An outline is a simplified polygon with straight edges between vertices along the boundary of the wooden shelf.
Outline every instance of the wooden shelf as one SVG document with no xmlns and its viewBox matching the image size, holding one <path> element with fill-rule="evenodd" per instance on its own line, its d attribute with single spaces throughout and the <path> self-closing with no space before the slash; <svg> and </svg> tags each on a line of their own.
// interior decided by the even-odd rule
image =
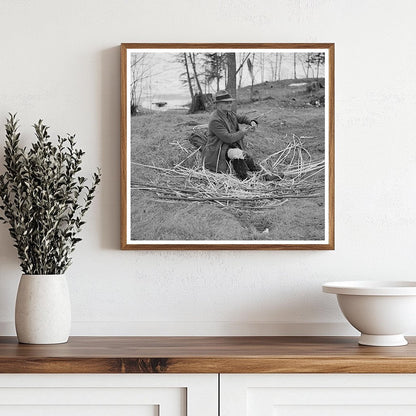
<svg viewBox="0 0 416 416">
<path fill-rule="evenodd" d="M 378 347 L 358 346 L 356 337 L 71 337 L 68 343 L 53 345 L 33 345 L 19 344 L 15 337 L 0 337 L 0 373 L 416 373 L 416 338 L 408 337 L 409 345 L 401 347 Z"/>
</svg>

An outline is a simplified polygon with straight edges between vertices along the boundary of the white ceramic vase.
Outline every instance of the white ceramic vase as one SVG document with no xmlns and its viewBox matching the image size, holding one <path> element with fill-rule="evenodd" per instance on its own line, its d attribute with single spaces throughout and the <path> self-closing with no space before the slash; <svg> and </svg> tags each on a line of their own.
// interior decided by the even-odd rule
<svg viewBox="0 0 416 416">
<path fill-rule="evenodd" d="M 17 294 L 15 312 L 15 323 L 18 340 L 21 343 L 34 344 L 55 344 L 67 342 L 69 335 L 71 323 L 71 310 L 69 294 L 67 283 L 65 275 L 22 275 L 19 285 Z"/>
</svg>

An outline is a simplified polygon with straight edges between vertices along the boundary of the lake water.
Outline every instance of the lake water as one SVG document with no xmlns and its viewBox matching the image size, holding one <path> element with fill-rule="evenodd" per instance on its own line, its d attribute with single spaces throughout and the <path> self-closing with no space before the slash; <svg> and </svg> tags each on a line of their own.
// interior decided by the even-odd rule
<svg viewBox="0 0 416 416">
<path fill-rule="evenodd" d="M 190 101 L 189 97 L 182 97 L 176 98 L 159 96 L 157 97 L 153 97 L 152 100 L 147 99 L 142 101 L 142 106 L 147 109 L 158 111 L 177 110 L 188 110 L 189 108 Z M 163 106 L 159 106 L 155 103 L 167 103 Z"/>
</svg>

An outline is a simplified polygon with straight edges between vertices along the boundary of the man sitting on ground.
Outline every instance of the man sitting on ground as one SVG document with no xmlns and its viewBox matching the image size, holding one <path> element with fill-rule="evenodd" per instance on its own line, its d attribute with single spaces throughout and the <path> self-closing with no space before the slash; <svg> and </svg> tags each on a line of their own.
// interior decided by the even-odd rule
<svg viewBox="0 0 416 416">
<path fill-rule="evenodd" d="M 258 124 L 256 120 L 250 120 L 245 116 L 236 114 L 231 108 L 234 100 L 226 90 L 221 90 L 217 92 L 215 101 L 216 107 L 210 117 L 208 125 L 208 136 L 206 145 L 203 149 L 202 154 L 204 166 L 211 171 L 226 173 L 230 171 L 230 162 L 237 177 L 242 180 L 248 178 L 248 171 L 260 171 L 261 169 L 244 150 L 244 146 L 243 139 L 247 133 L 254 130 Z M 248 126 L 240 129 L 239 124 L 244 124 Z"/>
</svg>

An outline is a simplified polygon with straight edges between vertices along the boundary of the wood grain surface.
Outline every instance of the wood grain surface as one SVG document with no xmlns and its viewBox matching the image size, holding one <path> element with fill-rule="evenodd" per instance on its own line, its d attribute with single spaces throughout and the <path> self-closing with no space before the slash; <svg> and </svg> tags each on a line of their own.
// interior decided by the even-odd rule
<svg viewBox="0 0 416 416">
<path fill-rule="evenodd" d="M 355 337 L 71 337 L 67 344 L 47 345 L 36 345 L 18 344 L 16 337 L 0 337 L 0 373 L 7 373 L 416 373 L 416 338 L 408 338 L 409 345 L 401 347 L 377 347 L 359 346 Z"/>
</svg>

